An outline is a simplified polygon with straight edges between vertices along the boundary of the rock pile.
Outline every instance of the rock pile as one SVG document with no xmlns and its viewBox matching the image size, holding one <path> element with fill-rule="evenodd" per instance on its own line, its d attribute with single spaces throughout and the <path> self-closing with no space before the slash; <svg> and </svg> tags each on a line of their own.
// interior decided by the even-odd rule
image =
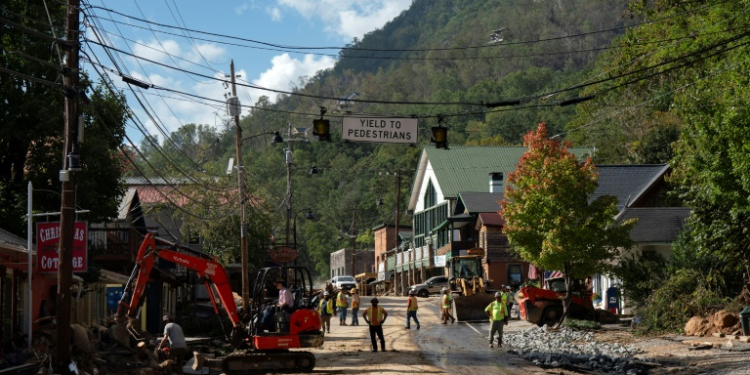
<svg viewBox="0 0 750 375">
<path fill-rule="evenodd" d="M 641 351 L 633 346 L 614 343 L 600 343 L 594 340 L 594 336 L 592 332 L 575 331 L 565 327 L 557 331 L 548 330 L 546 325 L 538 328 L 532 328 L 523 332 L 504 334 L 503 340 L 515 353 L 538 366 L 549 367 L 587 367 L 602 372 L 613 374 L 636 375 L 646 374 L 646 368 L 632 357 Z"/>
<path fill-rule="evenodd" d="M 709 336 L 715 333 L 720 333 L 736 335 L 741 333 L 741 326 L 739 316 L 737 313 L 729 312 L 722 310 L 710 315 L 706 318 L 698 316 L 692 317 L 687 323 L 684 329 L 686 335 L 691 336 Z"/>
</svg>

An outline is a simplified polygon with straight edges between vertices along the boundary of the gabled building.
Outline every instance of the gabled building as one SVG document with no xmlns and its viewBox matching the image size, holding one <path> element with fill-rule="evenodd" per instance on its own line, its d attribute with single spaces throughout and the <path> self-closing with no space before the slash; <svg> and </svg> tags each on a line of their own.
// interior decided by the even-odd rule
<svg viewBox="0 0 750 375">
<path fill-rule="evenodd" d="M 472 237 L 474 222 L 471 231 L 461 229 L 472 221 L 473 216 L 469 215 L 463 217 L 455 215 L 460 193 L 465 192 L 498 193 L 502 190 L 493 191 L 489 177 L 492 173 L 496 179 L 514 171 L 521 157 L 528 148 L 507 146 L 477 147 L 455 146 L 448 150 L 425 148 L 422 153 L 409 200 L 408 209 L 413 215 L 413 238 L 407 250 L 396 256 L 395 272 L 408 274 L 408 270 L 413 270 L 407 284 L 412 284 L 423 281 L 432 276 L 447 274 L 444 262 L 451 257 L 460 255 L 473 247 L 477 247 L 478 237 Z M 572 148 L 568 150 L 582 159 L 593 155 L 594 148 Z M 495 218 L 486 216 L 487 223 Z M 463 215 L 464 211 L 456 214 Z"/>
</svg>

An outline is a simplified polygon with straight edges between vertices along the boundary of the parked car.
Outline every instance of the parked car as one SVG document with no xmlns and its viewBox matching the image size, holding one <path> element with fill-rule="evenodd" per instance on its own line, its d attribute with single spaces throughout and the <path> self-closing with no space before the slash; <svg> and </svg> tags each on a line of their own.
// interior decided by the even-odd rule
<svg viewBox="0 0 750 375">
<path fill-rule="evenodd" d="M 448 277 L 444 276 L 435 276 L 425 281 L 425 283 L 410 286 L 409 290 L 415 290 L 418 297 L 427 297 L 431 294 L 435 294 L 440 293 L 442 288 L 449 286 Z"/>
<path fill-rule="evenodd" d="M 331 283 L 336 290 L 350 290 L 356 288 L 357 284 L 355 278 L 352 276 L 336 276 L 331 279 Z"/>
</svg>

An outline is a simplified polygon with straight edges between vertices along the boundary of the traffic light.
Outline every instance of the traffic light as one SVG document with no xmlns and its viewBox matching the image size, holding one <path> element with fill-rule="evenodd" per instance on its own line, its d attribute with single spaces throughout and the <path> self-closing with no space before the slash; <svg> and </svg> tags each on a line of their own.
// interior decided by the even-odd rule
<svg viewBox="0 0 750 375">
<path fill-rule="evenodd" d="M 448 148 L 447 137 L 447 128 L 440 125 L 439 126 L 430 128 L 432 129 L 431 145 L 432 144 L 437 148 Z"/>
<path fill-rule="evenodd" d="M 331 141 L 330 128 L 330 124 L 329 120 L 323 119 L 314 119 L 313 122 L 313 135 L 318 137 L 319 141 Z"/>
</svg>

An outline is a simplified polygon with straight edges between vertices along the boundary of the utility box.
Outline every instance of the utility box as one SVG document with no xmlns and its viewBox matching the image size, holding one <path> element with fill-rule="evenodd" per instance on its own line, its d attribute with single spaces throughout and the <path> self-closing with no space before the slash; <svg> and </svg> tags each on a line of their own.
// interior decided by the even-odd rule
<svg viewBox="0 0 750 375">
<path fill-rule="evenodd" d="M 740 317 L 742 329 L 743 336 L 750 336 L 750 306 L 746 306 L 740 313 Z"/>
</svg>

